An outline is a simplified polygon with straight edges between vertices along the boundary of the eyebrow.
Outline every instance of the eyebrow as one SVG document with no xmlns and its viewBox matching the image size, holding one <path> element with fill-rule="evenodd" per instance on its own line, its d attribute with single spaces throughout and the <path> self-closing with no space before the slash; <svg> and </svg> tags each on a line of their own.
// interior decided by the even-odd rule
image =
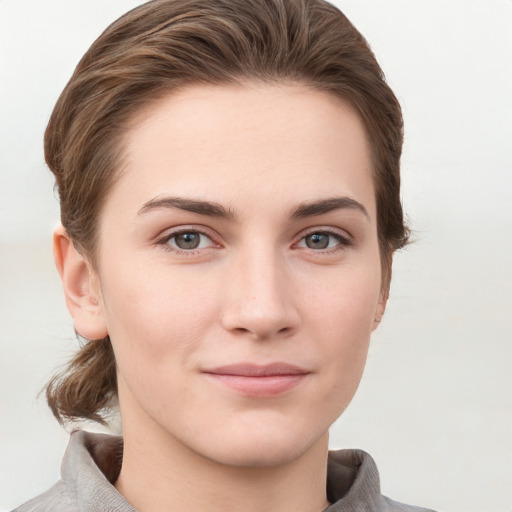
<svg viewBox="0 0 512 512">
<path fill-rule="evenodd" d="M 190 199 L 175 197 L 157 197 L 145 203 L 138 212 L 138 216 L 153 210 L 161 208 L 169 208 L 178 209 L 190 212 L 213 217 L 229 219 L 233 219 L 233 212 L 224 208 L 223 206 L 217 203 L 199 200 Z"/>
<path fill-rule="evenodd" d="M 177 197 L 157 197 L 146 202 L 138 212 L 138 215 L 142 215 L 148 212 L 156 209 L 165 208 L 178 209 L 207 216 L 232 220 L 236 217 L 231 209 L 227 209 L 218 203 Z M 348 209 L 361 212 L 365 217 L 370 218 L 366 209 L 360 202 L 348 197 L 334 197 L 317 201 L 300 203 L 290 214 L 290 219 L 296 220 L 324 214 L 337 210 L 344 209 Z"/>
<path fill-rule="evenodd" d="M 336 210 L 347 209 L 361 212 L 368 220 L 370 217 L 365 207 L 360 203 L 352 198 L 343 196 L 344 197 L 335 197 L 313 202 L 306 202 L 301 204 L 291 212 L 290 218 L 294 220 L 325 214 Z"/>
</svg>

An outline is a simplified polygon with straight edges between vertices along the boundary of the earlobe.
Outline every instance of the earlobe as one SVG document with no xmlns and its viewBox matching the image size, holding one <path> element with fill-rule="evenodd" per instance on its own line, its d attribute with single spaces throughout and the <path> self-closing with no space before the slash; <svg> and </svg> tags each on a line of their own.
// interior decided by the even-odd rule
<svg viewBox="0 0 512 512">
<path fill-rule="evenodd" d="M 109 334 L 105 323 L 98 276 L 87 259 L 75 248 L 64 227 L 60 226 L 55 229 L 53 237 L 53 249 L 56 266 L 62 281 L 67 307 L 73 319 L 75 330 L 83 337 L 90 340 L 104 338 Z"/>
</svg>

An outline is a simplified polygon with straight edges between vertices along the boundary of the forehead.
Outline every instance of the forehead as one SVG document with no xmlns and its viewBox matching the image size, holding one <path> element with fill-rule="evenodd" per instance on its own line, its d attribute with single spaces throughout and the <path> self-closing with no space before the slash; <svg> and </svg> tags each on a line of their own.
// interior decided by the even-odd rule
<svg viewBox="0 0 512 512">
<path fill-rule="evenodd" d="M 119 195 L 132 190 L 142 204 L 151 197 L 164 194 L 193 196 L 227 203 L 234 207 L 246 205 L 248 200 L 258 196 L 265 198 L 279 196 L 280 202 L 296 203 L 336 195 L 348 195 L 364 203 L 370 215 L 374 216 L 374 196 L 367 140 L 362 122 L 350 105 L 332 94 L 300 85 L 250 84 L 243 86 L 192 86 L 159 100 L 134 118 L 124 142 L 125 155 L 122 177 L 113 190 Z"/>
</svg>

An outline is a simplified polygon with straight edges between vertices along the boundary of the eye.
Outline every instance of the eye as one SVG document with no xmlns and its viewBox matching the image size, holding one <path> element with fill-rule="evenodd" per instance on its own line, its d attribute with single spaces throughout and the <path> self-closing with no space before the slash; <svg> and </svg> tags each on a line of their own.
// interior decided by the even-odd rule
<svg viewBox="0 0 512 512">
<path fill-rule="evenodd" d="M 176 232 L 167 236 L 158 243 L 168 247 L 171 250 L 175 250 L 179 252 L 188 252 L 209 247 L 215 244 L 214 243 L 209 236 L 198 231 L 190 230 Z"/>
<path fill-rule="evenodd" d="M 301 247 L 318 251 L 333 249 L 342 245 L 344 246 L 351 245 L 351 241 L 348 237 L 336 232 L 322 231 L 315 231 L 304 236 L 297 245 L 297 247 Z"/>
</svg>

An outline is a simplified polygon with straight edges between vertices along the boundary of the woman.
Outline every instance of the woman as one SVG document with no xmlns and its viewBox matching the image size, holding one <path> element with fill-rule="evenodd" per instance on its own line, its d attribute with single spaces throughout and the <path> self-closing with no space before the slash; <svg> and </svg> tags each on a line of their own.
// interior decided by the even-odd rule
<svg viewBox="0 0 512 512">
<path fill-rule="evenodd" d="M 371 332 L 378 326 L 386 305 L 393 253 L 408 241 L 399 196 L 402 125 L 400 108 L 365 40 L 336 8 L 320 0 L 246 0 L 240 1 L 156 0 L 133 10 L 111 25 L 86 53 L 58 101 L 45 135 L 45 154 L 60 191 L 62 225 L 54 234 L 54 254 L 77 335 L 86 341 L 63 375 L 56 376 L 47 387 L 48 402 L 57 418 L 104 421 L 110 405 L 118 398 L 124 438 L 74 432 L 63 463 L 63 481 L 17 510 L 221 510 L 241 508 L 270 511 L 417 510 L 381 496 L 375 463 L 365 452 L 350 450 L 327 454 L 328 429 L 353 398 L 363 370 Z"/>
</svg>

